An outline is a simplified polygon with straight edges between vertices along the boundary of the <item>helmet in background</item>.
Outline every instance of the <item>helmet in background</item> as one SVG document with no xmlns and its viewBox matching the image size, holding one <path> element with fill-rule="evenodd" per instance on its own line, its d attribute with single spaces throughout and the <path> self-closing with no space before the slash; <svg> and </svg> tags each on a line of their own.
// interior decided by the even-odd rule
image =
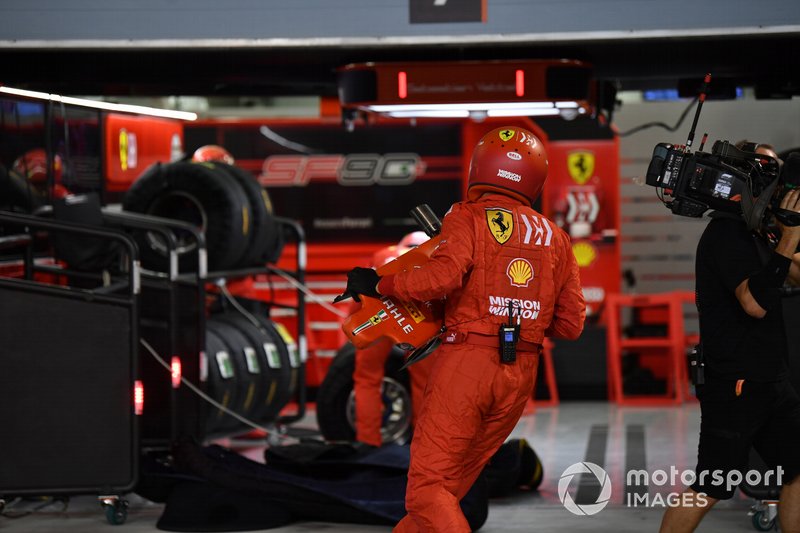
<svg viewBox="0 0 800 533">
<path fill-rule="evenodd" d="M 496 192 L 516 198 L 528 204 L 532 204 L 539 197 L 546 179 L 548 168 L 547 155 L 541 140 L 528 130 L 515 127 L 501 127 L 493 130 L 483 136 L 474 149 L 470 165 L 467 197 L 474 201 L 486 192 Z"/>
<path fill-rule="evenodd" d="M 24 177 L 32 183 L 38 185 L 45 185 L 47 178 L 47 155 L 44 149 L 36 148 L 28 151 L 24 154 L 16 159 L 12 165 L 12 170 L 19 175 Z M 54 179 L 56 185 L 62 181 L 63 173 L 63 164 L 60 156 L 56 154 L 53 161 Z"/>
<path fill-rule="evenodd" d="M 199 162 L 213 161 L 222 162 L 231 165 L 233 165 L 235 161 L 232 155 L 223 147 L 216 145 L 206 145 L 197 149 L 192 156 L 192 161 Z"/>
<path fill-rule="evenodd" d="M 429 240 L 428 235 L 421 231 L 415 231 L 404 236 L 398 244 L 385 247 L 377 251 L 373 256 L 372 264 L 374 268 L 378 268 L 404 254 L 410 250 L 420 245 Z"/>
<path fill-rule="evenodd" d="M 405 249 L 401 250 L 399 246 L 395 245 L 390 245 L 379 250 L 373 255 L 372 264 L 373 268 L 378 268 L 395 259 L 405 251 Z"/>
<path fill-rule="evenodd" d="M 429 240 L 430 238 L 425 232 L 421 231 L 415 231 L 404 236 L 398 244 L 398 247 L 402 248 L 407 249 L 413 248 L 418 246 Z"/>
</svg>

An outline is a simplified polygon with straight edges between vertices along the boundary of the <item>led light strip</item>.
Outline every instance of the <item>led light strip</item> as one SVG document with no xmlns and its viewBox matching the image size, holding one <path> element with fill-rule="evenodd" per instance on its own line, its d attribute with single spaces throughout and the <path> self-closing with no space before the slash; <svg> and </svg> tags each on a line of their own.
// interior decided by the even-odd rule
<svg viewBox="0 0 800 533">
<path fill-rule="evenodd" d="M 192 112 L 170 110 L 137 105 L 125 104 L 117 104 L 108 102 L 64 96 L 60 95 L 14 88 L 5 86 L 0 86 L 0 93 L 35 99 L 52 101 L 66 104 L 118 112 L 129 113 L 159 117 L 193 121 L 197 119 L 197 114 Z"/>
<path fill-rule="evenodd" d="M 579 102 L 569 101 L 549 102 L 533 101 L 520 101 L 518 102 L 493 102 L 461 103 L 419 104 L 380 104 L 360 106 L 364 110 L 381 113 L 400 112 L 439 111 L 496 111 L 512 109 L 524 109 L 528 110 L 539 109 L 562 109 L 571 108 L 576 109 L 580 107 Z"/>
<path fill-rule="evenodd" d="M 582 115 L 586 110 L 578 102 L 570 101 L 561 101 L 557 102 L 504 102 L 470 103 L 416 104 L 381 104 L 360 106 L 362 110 L 378 113 L 384 113 L 394 118 L 466 118 L 477 115 L 493 117 L 536 116 L 551 116 L 571 111 Z"/>
</svg>

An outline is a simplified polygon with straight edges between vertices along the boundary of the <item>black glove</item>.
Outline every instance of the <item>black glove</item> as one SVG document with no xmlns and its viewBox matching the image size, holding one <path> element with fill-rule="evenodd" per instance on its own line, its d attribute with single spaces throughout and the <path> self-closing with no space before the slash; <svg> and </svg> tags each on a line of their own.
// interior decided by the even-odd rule
<svg viewBox="0 0 800 533">
<path fill-rule="evenodd" d="M 370 268 L 356 267 L 347 274 L 348 280 L 345 292 L 334 300 L 334 303 L 341 301 L 351 296 L 355 301 L 360 302 L 359 294 L 379 299 L 380 295 L 377 291 L 377 285 L 382 277 L 377 275 L 375 270 Z"/>
</svg>

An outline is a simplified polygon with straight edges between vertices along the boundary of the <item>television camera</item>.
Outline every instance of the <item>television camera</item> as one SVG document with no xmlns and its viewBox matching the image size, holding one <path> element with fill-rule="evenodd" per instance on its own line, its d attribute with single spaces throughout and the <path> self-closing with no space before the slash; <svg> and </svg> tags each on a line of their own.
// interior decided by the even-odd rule
<svg viewBox="0 0 800 533">
<path fill-rule="evenodd" d="M 783 164 L 775 158 L 757 152 L 757 144 L 747 142 L 740 148 L 726 141 L 715 141 L 709 154 L 702 150 L 709 135 L 705 134 L 697 152 L 692 153 L 690 149 L 710 79 L 710 74 L 705 78 L 698 101 L 698 105 L 686 145 L 674 145 L 667 143 L 657 143 L 646 173 L 646 184 L 657 188 L 657 193 L 664 204 L 676 215 L 691 217 L 700 217 L 710 209 L 742 216 L 752 231 L 767 224 L 772 215 L 784 225 L 795 226 L 800 225 L 800 214 L 780 208 L 780 201 L 787 190 L 800 187 L 800 154 L 792 153 Z"/>
</svg>

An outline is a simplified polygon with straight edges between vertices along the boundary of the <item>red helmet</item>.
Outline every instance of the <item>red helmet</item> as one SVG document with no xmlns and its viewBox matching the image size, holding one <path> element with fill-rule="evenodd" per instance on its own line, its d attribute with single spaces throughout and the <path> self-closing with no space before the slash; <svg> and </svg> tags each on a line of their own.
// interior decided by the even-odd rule
<svg viewBox="0 0 800 533">
<path fill-rule="evenodd" d="M 31 183 L 38 184 L 45 184 L 47 177 L 47 156 L 44 149 L 38 148 L 28 151 L 24 154 L 16 159 L 12 165 L 12 170 L 19 175 L 27 178 Z M 56 154 L 53 161 L 54 171 L 54 180 L 56 184 L 62 182 L 63 166 L 60 156 Z"/>
<path fill-rule="evenodd" d="M 501 127 L 493 130 L 483 136 L 474 150 L 470 164 L 468 190 L 468 199 L 475 200 L 485 192 L 492 191 L 517 198 L 526 203 L 532 204 L 540 194 L 547 176 L 547 154 L 541 141 L 531 131 L 514 127 Z"/>
<path fill-rule="evenodd" d="M 217 145 L 206 145 L 197 149 L 192 156 L 192 160 L 196 162 L 216 161 L 225 163 L 230 165 L 234 165 L 234 157 L 224 148 Z"/>
</svg>

